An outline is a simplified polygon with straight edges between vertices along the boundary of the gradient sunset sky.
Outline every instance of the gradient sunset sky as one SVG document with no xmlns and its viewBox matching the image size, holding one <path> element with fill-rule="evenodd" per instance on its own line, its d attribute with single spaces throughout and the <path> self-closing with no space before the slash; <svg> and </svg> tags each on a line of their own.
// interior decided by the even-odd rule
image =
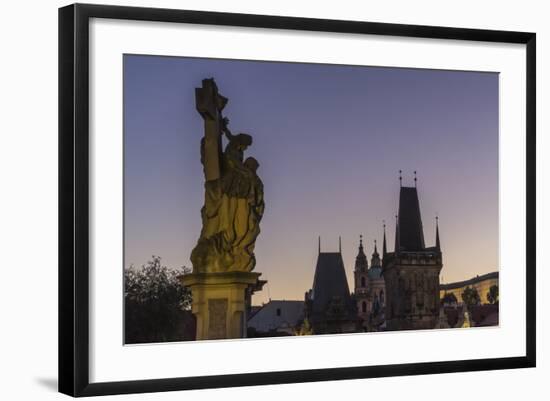
<svg viewBox="0 0 550 401">
<path fill-rule="evenodd" d="M 419 193 L 426 245 L 435 243 L 435 215 L 439 215 L 441 244 L 443 255 L 442 282 L 451 282 L 498 270 L 498 73 L 486 73 L 355 66 L 286 63 L 124 55 L 124 106 L 125 266 L 145 264 L 154 255 L 161 255 L 163 264 L 172 267 L 191 266 L 189 257 L 200 233 L 204 180 L 199 151 L 204 123 L 195 108 L 194 88 L 200 86 L 203 78 L 214 77 L 222 94 L 230 99 L 223 113 L 229 118 L 232 131 L 252 134 L 254 142 L 244 156 L 254 156 L 261 163 L 258 173 L 264 183 L 266 207 L 256 245 L 257 270 L 268 283 L 254 298 L 255 305 L 270 299 L 301 299 L 312 285 L 320 234 L 322 251 L 337 251 L 340 235 L 348 282 L 353 290 L 353 270 L 359 239 L 362 233 L 370 262 L 374 239 L 382 243 L 382 221 L 386 219 L 389 250 L 393 250 L 395 223 L 399 191 L 398 170 L 403 170 L 403 185 L 413 186 L 413 170 L 417 171 Z"/>
</svg>

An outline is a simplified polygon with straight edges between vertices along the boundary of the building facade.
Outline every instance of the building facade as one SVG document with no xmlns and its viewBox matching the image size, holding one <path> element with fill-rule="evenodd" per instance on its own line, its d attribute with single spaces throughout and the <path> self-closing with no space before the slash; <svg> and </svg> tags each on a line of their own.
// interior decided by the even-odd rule
<svg viewBox="0 0 550 401">
<path fill-rule="evenodd" d="M 383 257 L 382 270 L 386 288 L 386 306 L 385 310 L 386 330 L 434 329 L 438 324 L 440 311 L 439 292 L 440 288 L 439 277 L 442 266 L 442 254 L 440 246 L 438 225 L 436 220 L 436 244 L 432 247 L 425 246 L 422 222 L 417 189 L 416 187 L 401 187 L 400 191 L 398 215 L 396 217 L 395 244 L 394 252 L 384 251 Z"/>
<path fill-rule="evenodd" d="M 371 265 L 369 269 L 367 258 L 364 251 L 361 235 L 358 253 L 356 259 L 354 273 L 354 298 L 358 312 L 358 316 L 361 321 L 361 326 L 364 331 L 377 331 L 382 329 L 384 323 L 385 295 L 385 283 L 382 274 L 382 267 L 380 255 L 378 254 L 376 240 L 374 246 L 374 251 L 371 258 Z"/>
</svg>

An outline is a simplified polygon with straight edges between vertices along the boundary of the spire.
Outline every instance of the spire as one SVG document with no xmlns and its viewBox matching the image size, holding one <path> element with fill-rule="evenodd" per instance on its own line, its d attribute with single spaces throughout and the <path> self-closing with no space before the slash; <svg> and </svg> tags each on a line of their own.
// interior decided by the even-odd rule
<svg viewBox="0 0 550 401">
<path fill-rule="evenodd" d="M 386 238 L 386 225 L 384 220 L 383 223 L 383 255 L 384 257 L 387 253 Z"/>
<path fill-rule="evenodd" d="M 399 176 L 400 188 L 402 185 L 402 170 L 399 170 Z"/>
<path fill-rule="evenodd" d="M 365 256 L 362 240 L 362 235 L 360 235 L 360 241 L 358 251 L 356 258 L 355 266 L 355 270 L 360 271 L 366 271 L 368 268 L 368 264 L 366 254 Z"/>
<path fill-rule="evenodd" d="M 416 189 L 417 186 L 417 173 L 415 169 L 414 174 L 414 185 Z"/>
<path fill-rule="evenodd" d="M 438 217 L 436 214 L 436 249 L 439 250 L 440 250 L 440 240 L 439 236 L 438 221 Z"/>
<path fill-rule="evenodd" d="M 339 253 L 342 253 L 341 238 L 341 236 L 339 236 Z"/>
<path fill-rule="evenodd" d="M 424 237 L 417 188 L 413 187 L 400 187 L 398 219 L 398 238 L 399 250 L 411 252 L 421 251 L 425 249 Z"/>
<path fill-rule="evenodd" d="M 321 252 L 321 236 L 319 236 L 318 239 L 318 251 L 320 255 Z"/>
<path fill-rule="evenodd" d="M 371 268 L 373 267 L 377 267 L 381 266 L 381 264 L 380 255 L 378 254 L 377 247 L 377 242 L 375 238 L 374 243 L 374 251 L 372 255 L 371 262 Z"/>
</svg>

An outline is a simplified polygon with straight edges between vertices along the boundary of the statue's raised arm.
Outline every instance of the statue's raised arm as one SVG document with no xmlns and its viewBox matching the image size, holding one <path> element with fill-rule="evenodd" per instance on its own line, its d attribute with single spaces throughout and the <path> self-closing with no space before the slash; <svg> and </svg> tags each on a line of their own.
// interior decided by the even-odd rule
<svg viewBox="0 0 550 401">
<path fill-rule="evenodd" d="M 222 127 L 221 127 L 223 134 L 224 132 L 226 136 L 229 141 L 230 141 L 235 138 L 235 134 L 234 136 L 228 126 L 229 124 L 229 119 L 226 117 L 225 116 L 222 120 Z"/>
</svg>

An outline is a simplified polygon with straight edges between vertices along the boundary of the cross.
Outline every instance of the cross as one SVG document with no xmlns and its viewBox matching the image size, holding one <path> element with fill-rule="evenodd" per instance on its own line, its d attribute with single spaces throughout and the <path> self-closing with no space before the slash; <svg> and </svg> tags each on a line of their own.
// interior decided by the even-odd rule
<svg viewBox="0 0 550 401">
<path fill-rule="evenodd" d="M 202 88 L 195 88 L 196 108 L 204 120 L 204 137 L 201 146 L 201 154 L 205 177 L 206 181 L 212 181 L 220 178 L 221 174 L 221 170 L 220 159 L 222 151 L 221 131 L 222 117 L 221 112 L 227 103 L 227 99 L 219 94 L 217 86 L 213 78 L 202 80 Z"/>
</svg>

